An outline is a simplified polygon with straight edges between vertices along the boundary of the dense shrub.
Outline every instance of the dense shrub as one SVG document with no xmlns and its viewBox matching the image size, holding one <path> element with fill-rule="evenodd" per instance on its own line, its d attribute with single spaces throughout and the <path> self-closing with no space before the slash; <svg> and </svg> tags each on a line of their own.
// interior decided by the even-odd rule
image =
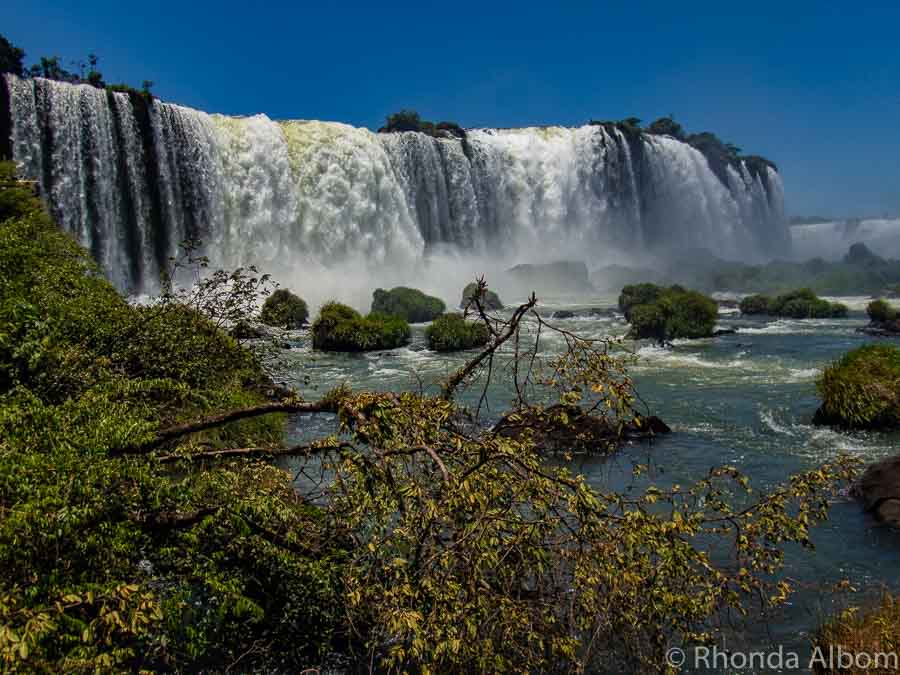
<svg viewBox="0 0 900 675">
<path fill-rule="evenodd" d="M 131 307 L 102 276 L 90 257 L 70 236 L 58 230 L 29 190 L 3 184 L 0 189 L 5 218 L 0 224 L 0 506 L 0 670 L 15 672 L 67 672 L 196 671 L 235 661 L 265 642 L 283 668 L 296 670 L 334 648 L 335 627 L 342 612 L 338 542 L 322 535 L 321 512 L 299 501 L 285 473 L 256 459 L 187 471 L 161 461 L 161 456 L 227 448 L 268 446 L 280 442 L 285 426 L 281 415 L 237 421 L 162 444 L 157 451 L 124 453 L 154 439 L 159 429 L 215 413 L 265 403 L 270 382 L 257 358 L 194 308 L 163 299 L 149 306 Z M 257 653 L 256 662 L 271 657 Z"/>
<path fill-rule="evenodd" d="M 333 301 L 324 305 L 311 328 L 314 348 L 327 351 L 358 352 L 391 349 L 407 344 L 410 336 L 410 330 L 407 321 L 399 317 L 375 313 L 371 313 L 364 317 L 350 307 Z"/>
<path fill-rule="evenodd" d="M 761 314 L 799 319 L 812 318 L 842 318 L 847 316 L 848 308 L 840 303 L 832 303 L 820 298 L 811 290 L 804 288 L 783 294 L 773 298 L 763 295 L 748 296 L 741 301 L 740 306 L 741 312 L 748 315 Z"/>
<path fill-rule="evenodd" d="M 431 321 L 442 314 L 446 308 L 442 300 L 425 294 L 419 290 L 405 287 L 396 287 L 388 291 L 376 289 L 373 294 L 371 312 L 400 317 L 411 323 L 418 323 Z"/>
<path fill-rule="evenodd" d="M 466 134 L 464 129 L 454 122 L 446 121 L 435 123 L 423 119 L 415 110 L 402 110 L 387 116 L 385 125 L 377 130 L 382 133 L 418 132 L 437 137 L 452 136 L 459 138 L 464 138 Z"/>
<path fill-rule="evenodd" d="M 631 326 L 630 337 L 637 339 L 652 339 L 663 342 L 678 338 L 694 338 L 707 337 L 712 336 L 718 314 L 718 305 L 713 299 L 698 292 L 684 289 L 679 286 L 665 288 L 649 284 L 640 284 L 625 287 L 620 295 L 619 306 Z"/>
<path fill-rule="evenodd" d="M 871 321 L 877 323 L 885 323 L 897 319 L 897 311 L 882 299 L 876 299 L 869 303 L 866 310 Z"/>
<path fill-rule="evenodd" d="M 773 315 L 799 319 L 808 318 L 839 318 L 847 316 L 848 310 L 846 306 L 840 303 L 831 303 L 818 297 L 811 289 L 798 289 L 778 296 L 769 303 L 769 313 Z"/>
<path fill-rule="evenodd" d="M 739 307 L 742 314 L 749 315 L 768 314 L 770 299 L 764 295 L 758 294 L 745 297 L 740 302 Z"/>
<path fill-rule="evenodd" d="M 260 316 L 260 321 L 267 325 L 290 329 L 299 329 L 308 322 L 308 310 L 306 302 L 286 289 L 276 289 L 264 302 Z"/>
<path fill-rule="evenodd" d="M 866 673 L 888 673 L 894 670 L 893 658 L 900 654 L 900 599 L 886 592 L 879 603 L 860 608 L 850 608 L 825 621 L 813 637 L 815 647 L 824 655 L 843 653 L 855 664 L 872 664 L 868 668 L 841 667 L 840 672 L 849 675 L 862 675 Z M 823 668 L 818 662 L 813 671 L 816 675 L 824 675 L 837 672 L 837 668 Z M 882 660 L 883 669 L 877 665 L 876 655 L 887 655 L 891 660 Z"/>
<path fill-rule="evenodd" d="M 490 337 L 487 327 L 481 322 L 466 321 L 459 313 L 450 313 L 439 317 L 426 329 L 426 336 L 430 350 L 442 352 L 463 350 L 485 345 Z"/>
<path fill-rule="evenodd" d="M 492 311 L 503 309 L 503 304 L 497 293 L 485 288 L 482 293 L 480 300 L 484 309 Z M 478 291 L 479 286 L 477 282 L 471 282 L 464 287 L 460 307 L 464 308 L 470 305 L 473 298 Z"/>
<path fill-rule="evenodd" d="M 666 289 L 653 283 L 642 283 L 638 284 L 626 285 L 622 290 L 618 299 L 618 305 L 626 320 L 630 322 L 632 308 L 638 305 L 648 304 L 656 301 Z"/>
<path fill-rule="evenodd" d="M 817 382 L 817 389 L 823 402 L 816 415 L 816 422 L 854 428 L 896 427 L 900 422 L 900 348 L 886 345 L 866 345 L 849 352 L 835 363 L 827 367 Z"/>
</svg>

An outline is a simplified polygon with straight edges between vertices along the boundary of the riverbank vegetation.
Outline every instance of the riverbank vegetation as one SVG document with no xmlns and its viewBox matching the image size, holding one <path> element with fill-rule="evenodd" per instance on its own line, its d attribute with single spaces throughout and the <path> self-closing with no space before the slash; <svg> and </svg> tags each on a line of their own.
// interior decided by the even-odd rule
<svg viewBox="0 0 900 675">
<path fill-rule="evenodd" d="M 830 302 L 820 298 L 811 290 L 806 288 L 788 292 L 773 298 L 765 295 L 754 295 L 743 298 L 738 306 L 742 314 L 751 315 L 758 314 L 799 319 L 812 318 L 842 318 L 847 316 L 848 308 L 843 304 Z"/>
<path fill-rule="evenodd" d="M 824 370 L 816 383 L 822 402 L 813 422 L 853 428 L 892 428 L 900 425 L 900 348 L 891 345 L 869 344 L 852 350 Z"/>
<path fill-rule="evenodd" d="M 485 286 L 476 282 L 471 282 L 464 287 L 460 304 L 460 308 L 465 309 L 473 305 L 476 298 L 478 299 L 484 309 L 490 311 L 501 310 L 504 306 L 498 294 Z"/>
<path fill-rule="evenodd" d="M 416 289 L 404 287 L 396 287 L 387 291 L 379 288 L 374 291 L 371 312 L 400 317 L 411 323 L 419 323 L 431 321 L 441 315 L 446 309 L 444 302 L 436 297 L 427 295 Z"/>
<path fill-rule="evenodd" d="M 667 288 L 648 283 L 625 286 L 619 297 L 618 304 L 631 328 L 628 336 L 634 339 L 652 339 L 662 343 L 681 338 L 699 338 L 712 336 L 718 315 L 718 305 L 714 300 L 698 292 L 685 289 L 677 285 Z"/>
<path fill-rule="evenodd" d="M 264 280 L 248 270 L 213 276 L 187 294 L 171 289 L 145 307 L 129 306 L 72 238 L 58 231 L 30 190 L 6 176 L 0 190 L 0 559 L 0 664 L 10 672 L 181 671 L 297 672 L 311 667 L 432 672 L 660 671 L 668 647 L 712 642 L 739 614 L 753 616 L 789 601 L 793 582 L 779 577 L 785 544 L 811 545 L 811 528 L 826 516 L 829 502 L 855 471 L 845 457 L 792 478 L 769 492 L 748 492 L 749 480 L 732 467 L 714 468 L 690 485 L 657 486 L 649 479 L 622 494 L 592 485 L 561 463 L 547 463 L 528 432 L 504 435 L 457 401 L 462 389 L 489 387 L 493 378 L 508 378 L 517 398 L 504 418 L 514 427 L 543 409 L 565 412 L 555 422 L 565 426 L 572 406 L 614 430 L 634 421 L 638 402 L 619 344 L 563 332 L 541 318 L 533 296 L 504 318 L 484 318 L 490 341 L 432 392 L 366 392 L 336 384 L 311 401 L 273 385 L 259 359 L 225 333 L 235 307 L 251 307 Z M 287 454 L 318 479 L 296 482 L 269 460 Z M 297 415 L 292 424 L 320 432 L 300 446 L 284 442 L 285 414 Z M 364 318 L 333 303 L 318 319 L 359 322 Z M 554 330 L 565 348 L 548 356 L 538 336 Z M 501 353 L 518 367 L 499 368 Z"/>
<path fill-rule="evenodd" d="M 882 258 L 873 253 L 863 244 L 855 244 L 841 260 L 831 261 L 815 258 L 801 262 L 777 260 L 761 265 L 752 265 L 719 259 L 706 250 L 694 250 L 675 255 L 651 269 L 610 266 L 596 270 L 593 276 L 608 291 L 645 280 L 661 284 L 675 283 L 710 292 L 716 291 L 776 295 L 800 288 L 807 288 L 820 295 L 879 295 L 892 291 L 900 281 L 900 261 Z"/>
</svg>

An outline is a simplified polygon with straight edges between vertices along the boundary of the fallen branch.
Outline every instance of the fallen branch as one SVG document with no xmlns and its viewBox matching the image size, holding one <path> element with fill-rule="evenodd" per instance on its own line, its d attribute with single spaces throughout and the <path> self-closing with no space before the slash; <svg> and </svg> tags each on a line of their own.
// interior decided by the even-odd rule
<svg viewBox="0 0 900 675">
<path fill-rule="evenodd" d="M 172 440 L 194 433 L 223 426 L 229 423 L 275 413 L 338 413 L 338 400 L 326 398 L 316 402 L 282 401 L 233 410 L 180 424 L 158 431 L 155 437 L 147 442 L 121 448 L 110 453 L 114 455 L 140 454 L 154 449 Z"/>
<path fill-rule="evenodd" d="M 281 456 L 302 455 L 314 454 L 334 450 L 339 450 L 347 446 L 347 444 L 333 445 L 318 445 L 307 444 L 290 447 L 257 447 L 224 449 L 185 454 L 174 453 L 157 457 L 157 461 L 161 463 L 171 463 L 181 461 L 200 461 L 224 459 L 235 457 L 263 457 L 272 458 Z"/>
</svg>

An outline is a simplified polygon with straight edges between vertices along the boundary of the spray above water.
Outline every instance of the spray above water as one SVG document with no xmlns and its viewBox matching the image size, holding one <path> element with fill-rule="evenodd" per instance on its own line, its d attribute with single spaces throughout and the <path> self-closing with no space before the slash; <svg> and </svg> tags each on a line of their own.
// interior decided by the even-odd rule
<svg viewBox="0 0 900 675">
<path fill-rule="evenodd" d="M 11 104 L 13 154 L 24 176 L 38 180 L 53 216 L 91 250 L 115 285 L 128 292 L 152 291 L 160 269 L 185 238 L 201 240 L 213 265 L 227 267 L 254 264 L 312 296 L 321 296 L 394 283 L 453 286 L 438 290 L 449 300 L 475 272 L 493 272 L 499 265 L 573 258 L 593 266 L 626 252 L 632 259 L 673 248 L 701 247 L 726 258 L 763 258 L 787 242 L 780 177 L 773 169 L 753 174 L 744 162 L 728 167 L 727 181 L 714 174 L 702 153 L 676 139 L 642 134 L 628 137 L 616 128 L 599 126 L 469 130 L 465 138 L 435 138 L 418 133 L 380 134 L 343 124 L 312 121 L 274 121 L 263 115 L 233 118 L 77 85 L 6 75 Z M 453 281 L 428 282 L 437 273 L 450 272 Z"/>
</svg>

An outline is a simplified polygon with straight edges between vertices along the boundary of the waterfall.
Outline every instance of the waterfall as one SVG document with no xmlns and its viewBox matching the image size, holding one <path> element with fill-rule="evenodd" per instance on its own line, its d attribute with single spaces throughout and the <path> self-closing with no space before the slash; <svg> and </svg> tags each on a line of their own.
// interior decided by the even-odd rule
<svg viewBox="0 0 900 675">
<path fill-rule="evenodd" d="M 777 171 L 740 161 L 715 174 L 703 153 L 673 138 L 625 133 L 611 125 L 468 130 L 465 138 L 436 138 L 419 133 L 381 134 L 339 123 L 312 121 L 274 121 L 265 116 L 226 117 L 125 93 L 110 93 L 90 87 L 6 75 L 13 156 L 23 176 L 37 180 L 55 220 L 88 247 L 112 281 L 128 293 L 152 290 L 160 270 L 184 240 L 199 240 L 215 266 L 321 267 L 348 262 L 361 268 L 410 269 L 439 251 L 539 262 L 571 257 L 591 262 L 617 255 L 701 247 L 724 257 L 747 260 L 783 252 L 789 241 L 783 213 L 783 188 Z"/>
</svg>

